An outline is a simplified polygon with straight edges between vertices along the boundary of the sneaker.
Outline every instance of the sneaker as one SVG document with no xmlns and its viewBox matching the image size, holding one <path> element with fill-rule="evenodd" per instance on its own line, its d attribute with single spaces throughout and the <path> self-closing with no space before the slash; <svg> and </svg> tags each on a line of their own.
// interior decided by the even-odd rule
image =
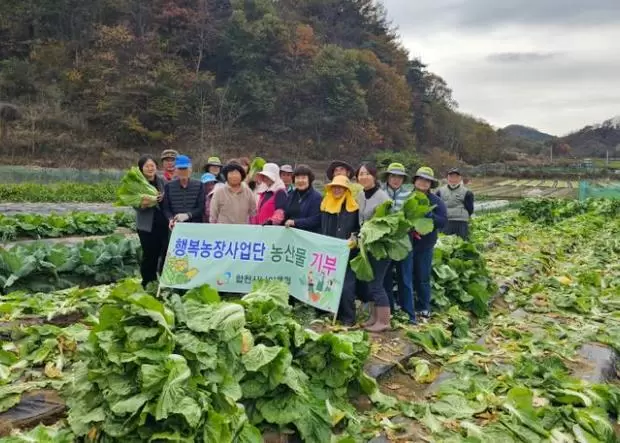
<svg viewBox="0 0 620 443">
<path fill-rule="evenodd" d="M 420 318 L 422 322 L 426 323 L 430 320 L 431 314 L 429 311 L 421 311 L 419 314 Z"/>
</svg>

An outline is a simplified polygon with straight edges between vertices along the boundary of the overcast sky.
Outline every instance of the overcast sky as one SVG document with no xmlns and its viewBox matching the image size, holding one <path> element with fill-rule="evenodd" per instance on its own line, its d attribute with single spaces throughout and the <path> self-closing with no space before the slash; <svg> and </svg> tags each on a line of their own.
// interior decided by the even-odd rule
<svg viewBox="0 0 620 443">
<path fill-rule="evenodd" d="M 494 126 L 501 127 L 510 124 L 524 124 L 555 135 L 562 135 L 592 123 L 598 123 L 620 114 L 620 0 L 383 0 L 390 19 L 397 26 L 403 42 L 412 57 L 419 57 L 434 72 L 446 79 L 462 111 L 484 119 Z"/>
</svg>

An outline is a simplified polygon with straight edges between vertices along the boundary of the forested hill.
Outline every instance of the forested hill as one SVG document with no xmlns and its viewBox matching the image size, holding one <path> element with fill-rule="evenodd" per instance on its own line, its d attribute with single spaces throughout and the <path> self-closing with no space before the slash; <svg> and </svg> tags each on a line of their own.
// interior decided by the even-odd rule
<svg viewBox="0 0 620 443">
<path fill-rule="evenodd" d="M 447 83 L 427 69 L 421 60 L 411 60 L 380 6 L 370 0 L 4 0 L 0 2 L 0 84 L 2 151 L 5 161 L 78 166 L 114 166 L 142 151 L 156 152 L 169 145 L 199 156 L 215 152 L 225 156 L 260 152 L 273 158 L 296 160 L 340 157 L 367 158 L 377 150 L 416 150 L 434 157 L 460 158 L 473 164 L 500 158 L 498 134 L 487 124 L 458 113 Z"/>
<path fill-rule="evenodd" d="M 505 136 L 513 138 L 518 138 L 528 140 L 534 142 L 543 142 L 547 141 L 552 140 L 557 137 L 552 135 L 538 131 L 537 129 L 525 126 L 519 125 L 510 125 L 500 130 Z"/>
<path fill-rule="evenodd" d="M 600 124 L 587 126 L 562 138 L 562 140 L 570 146 L 575 155 L 581 156 L 604 157 L 608 154 L 612 157 L 620 157 L 620 116 L 609 119 Z"/>
</svg>

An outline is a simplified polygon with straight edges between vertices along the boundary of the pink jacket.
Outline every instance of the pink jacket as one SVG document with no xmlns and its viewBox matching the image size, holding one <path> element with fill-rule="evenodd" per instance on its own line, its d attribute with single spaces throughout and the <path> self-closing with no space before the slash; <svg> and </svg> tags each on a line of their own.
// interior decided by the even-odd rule
<svg viewBox="0 0 620 443">
<path fill-rule="evenodd" d="M 269 224 L 274 225 L 280 225 L 284 222 L 285 216 L 284 210 L 286 206 L 287 198 L 286 188 L 277 187 L 275 190 L 273 185 L 272 188 L 260 193 L 257 205 L 257 215 L 251 218 L 250 224 L 259 225 Z"/>
</svg>

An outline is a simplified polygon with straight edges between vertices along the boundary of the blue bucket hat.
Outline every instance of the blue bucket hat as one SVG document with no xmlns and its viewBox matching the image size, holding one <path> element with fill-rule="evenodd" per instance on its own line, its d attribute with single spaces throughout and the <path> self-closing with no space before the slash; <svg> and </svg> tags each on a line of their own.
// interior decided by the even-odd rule
<svg viewBox="0 0 620 443">
<path fill-rule="evenodd" d="M 186 169 L 191 168 L 192 165 L 191 160 L 188 156 L 184 155 L 178 155 L 176 158 L 175 166 L 179 169 Z"/>
<path fill-rule="evenodd" d="M 211 173 L 204 173 L 201 177 L 201 182 L 204 184 L 217 181 L 216 176 Z"/>
</svg>

